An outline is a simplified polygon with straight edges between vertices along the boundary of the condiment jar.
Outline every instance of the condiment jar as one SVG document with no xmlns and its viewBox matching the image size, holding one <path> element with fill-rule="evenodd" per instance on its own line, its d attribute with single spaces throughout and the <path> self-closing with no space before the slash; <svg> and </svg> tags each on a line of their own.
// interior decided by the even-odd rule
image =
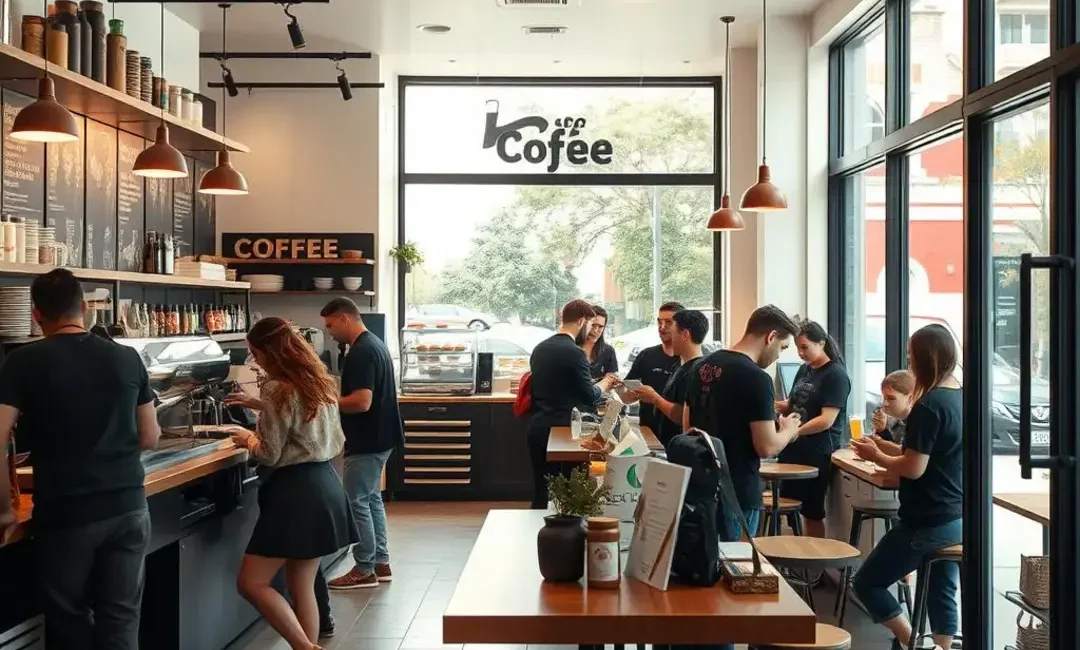
<svg viewBox="0 0 1080 650">
<path fill-rule="evenodd" d="M 170 85 L 168 88 L 168 102 L 167 109 L 169 113 L 177 117 L 182 116 L 182 88 L 178 85 Z"/>
<path fill-rule="evenodd" d="M 24 218 L 13 216 L 9 218 L 14 225 L 15 259 L 10 261 L 15 261 L 19 263 L 26 263 L 26 258 L 25 239 L 26 235 Z M 5 242 L 7 241 L 7 237 L 5 237 Z"/>
<path fill-rule="evenodd" d="M 31 15 L 24 15 L 22 18 L 21 30 L 22 40 L 21 46 L 23 50 L 36 56 L 44 58 L 45 52 L 45 18 L 41 16 Z"/>
<path fill-rule="evenodd" d="M 619 519 L 606 517 L 590 517 L 587 521 L 587 579 L 589 588 L 618 588 L 621 581 L 621 571 Z"/>
</svg>

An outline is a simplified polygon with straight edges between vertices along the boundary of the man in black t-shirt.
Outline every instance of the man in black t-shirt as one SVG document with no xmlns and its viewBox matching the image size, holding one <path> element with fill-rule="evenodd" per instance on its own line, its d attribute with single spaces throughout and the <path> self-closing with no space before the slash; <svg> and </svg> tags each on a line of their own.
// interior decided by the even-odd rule
<svg viewBox="0 0 1080 650">
<path fill-rule="evenodd" d="M 702 355 L 701 347 L 708 330 L 709 323 L 705 315 L 695 310 L 681 310 L 673 315 L 674 331 L 671 341 L 672 350 L 679 358 L 681 365 L 672 373 L 660 394 L 650 386 L 644 385 L 634 393 L 643 403 L 651 405 L 656 411 L 657 426 L 655 433 L 660 442 L 665 445 L 676 435 L 682 433 L 682 414 L 686 391 L 692 373 L 697 361 Z"/>
<path fill-rule="evenodd" d="M 725 446 L 737 499 L 751 529 L 756 529 L 763 508 L 760 459 L 776 455 L 797 436 L 800 420 L 798 414 L 777 418 L 774 405 L 773 380 L 763 369 L 771 365 L 790 344 L 799 327 L 780 308 L 770 305 L 757 309 L 751 314 L 743 338 L 729 349 L 717 351 L 698 362 L 689 382 L 683 412 L 683 428 L 697 427 L 720 439 Z M 740 528 L 735 515 L 726 509 L 721 534 L 725 541 L 738 541 Z"/>
<path fill-rule="evenodd" d="M 676 302 L 667 302 L 658 309 L 657 320 L 658 332 L 661 344 L 640 350 L 624 380 L 640 380 L 644 386 L 651 387 L 656 393 L 661 393 L 675 370 L 680 364 L 679 356 L 673 351 L 671 343 L 675 328 L 674 321 L 674 314 L 685 309 L 682 305 Z M 646 426 L 656 432 L 661 415 L 657 415 L 653 406 L 647 403 L 640 403 L 640 426 Z"/>
<path fill-rule="evenodd" d="M 145 493 L 141 451 L 155 447 L 160 433 L 148 373 L 137 352 L 87 332 L 82 322 L 86 306 L 80 284 L 69 270 L 59 268 L 35 279 L 31 287 L 33 314 L 46 338 L 13 350 L 0 368 L 0 449 L 5 449 L 17 419 L 19 447 L 30 451 L 34 471 L 33 528 L 48 648 L 64 649 L 98 647 L 131 650 L 138 649 L 139 621 L 144 579 L 144 557 L 150 537 L 150 520 Z M 7 463 L 0 461 L 0 541 L 15 521 L 10 499 Z"/>
<path fill-rule="evenodd" d="M 350 344 L 341 376 L 341 395 L 339 405 L 345 438 L 344 486 L 358 529 L 360 541 L 352 547 L 354 566 L 349 572 L 328 582 L 330 589 L 372 588 L 392 579 L 387 541 L 386 516 L 380 485 L 382 473 L 393 450 L 404 443 L 403 425 L 398 405 L 392 359 L 386 344 L 365 327 L 358 308 L 350 299 L 338 298 L 327 304 L 321 312 L 327 329 L 336 342 Z"/>
</svg>

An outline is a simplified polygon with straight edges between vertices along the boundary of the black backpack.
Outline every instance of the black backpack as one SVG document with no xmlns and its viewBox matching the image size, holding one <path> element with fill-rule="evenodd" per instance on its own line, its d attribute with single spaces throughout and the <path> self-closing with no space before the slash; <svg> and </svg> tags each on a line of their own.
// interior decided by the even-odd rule
<svg viewBox="0 0 1080 650">
<path fill-rule="evenodd" d="M 698 429 L 691 429 L 685 433 L 674 437 L 667 445 L 667 461 L 692 469 L 678 527 L 672 562 L 672 574 L 685 584 L 704 586 L 714 585 L 720 578 L 719 523 L 723 507 L 734 511 L 748 538 L 752 535 L 734 492 L 723 444 L 720 440 Z M 759 570 L 759 555 L 754 551 L 755 575 Z"/>
</svg>

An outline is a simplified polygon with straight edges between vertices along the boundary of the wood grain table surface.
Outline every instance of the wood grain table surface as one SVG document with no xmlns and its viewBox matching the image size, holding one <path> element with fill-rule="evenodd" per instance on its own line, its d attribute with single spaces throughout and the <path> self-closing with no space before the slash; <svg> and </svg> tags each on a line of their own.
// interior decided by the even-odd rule
<svg viewBox="0 0 1080 650">
<path fill-rule="evenodd" d="M 993 495 L 993 503 L 1014 513 L 1036 522 L 1045 527 L 1050 526 L 1050 510 L 1049 493 L 1001 493 Z"/>
<path fill-rule="evenodd" d="M 673 581 L 666 592 L 624 576 L 618 589 L 586 589 L 585 582 L 564 584 L 544 583 L 539 571 L 536 538 L 547 512 L 536 510 L 492 510 L 488 515 L 443 616 L 443 643 L 498 644 L 707 643 L 802 643 L 814 641 L 815 615 L 802 599 L 783 581 L 777 595 L 734 595 L 721 584 L 708 588 L 682 586 Z"/>
<path fill-rule="evenodd" d="M 832 454 L 832 462 L 834 466 L 847 473 L 878 488 L 890 490 L 899 489 L 899 480 L 895 475 L 891 475 L 872 463 L 857 458 L 852 449 L 840 449 Z"/>
</svg>

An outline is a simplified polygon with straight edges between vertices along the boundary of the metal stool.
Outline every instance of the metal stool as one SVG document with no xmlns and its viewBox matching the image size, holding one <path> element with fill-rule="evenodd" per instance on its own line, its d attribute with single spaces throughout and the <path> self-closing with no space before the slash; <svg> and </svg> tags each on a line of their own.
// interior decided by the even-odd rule
<svg viewBox="0 0 1080 650">
<path fill-rule="evenodd" d="M 801 536 L 803 532 L 801 520 L 801 501 L 794 499 L 781 497 L 779 500 L 779 513 L 781 517 L 786 517 L 789 525 L 796 536 Z M 767 492 L 764 495 L 764 511 L 761 523 L 759 526 L 759 534 L 768 534 L 771 530 L 770 525 L 773 515 L 773 504 L 771 494 Z"/>
<path fill-rule="evenodd" d="M 925 635 L 927 616 L 926 601 L 929 588 L 929 578 L 933 565 L 943 562 L 953 562 L 959 564 L 963 563 L 963 546 L 959 544 L 934 551 L 924 556 L 919 566 L 917 592 L 915 597 L 912 621 L 912 633 L 908 645 L 908 650 L 914 650 Z M 961 638 L 957 637 L 954 642 Z"/>
<path fill-rule="evenodd" d="M 817 622 L 815 642 L 811 643 L 785 643 L 753 646 L 758 650 L 780 650 L 792 648 L 798 648 L 818 650 L 850 650 L 852 642 L 851 635 L 846 631 L 838 627 Z"/>
<path fill-rule="evenodd" d="M 862 526 L 864 522 L 882 518 L 887 533 L 892 527 L 892 520 L 896 517 L 899 507 L 899 502 L 891 500 L 857 500 L 852 502 L 852 524 L 849 537 L 849 543 L 858 550 L 860 542 Z M 837 615 L 837 625 L 842 628 L 850 589 L 853 569 L 849 568 L 842 572 L 834 611 Z M 909 585 L 904 581 L 898 584 L 901 603 L 907 607 L 909 616 L 912 612 L 912 602 Z"/>
<path fill-rule="evenodd" d="M 812 593 L 813 582 L 809 578 L 808 573 L 822 571 L 829 568 L 842 569 L 854 566 L 859 561 L 860 555 L 858 550 L 846 543 L 831 539 L 800 536 L 767 536 L 755 538 L 754 542 L 760 552 L 779 570 L 786 571 L 785 578 L 799 592 L 810 607 L 814 608 Z M 803 573 L 803 577 L 797 577 L 793 574 L 798 571 Z"/>
</svg>

